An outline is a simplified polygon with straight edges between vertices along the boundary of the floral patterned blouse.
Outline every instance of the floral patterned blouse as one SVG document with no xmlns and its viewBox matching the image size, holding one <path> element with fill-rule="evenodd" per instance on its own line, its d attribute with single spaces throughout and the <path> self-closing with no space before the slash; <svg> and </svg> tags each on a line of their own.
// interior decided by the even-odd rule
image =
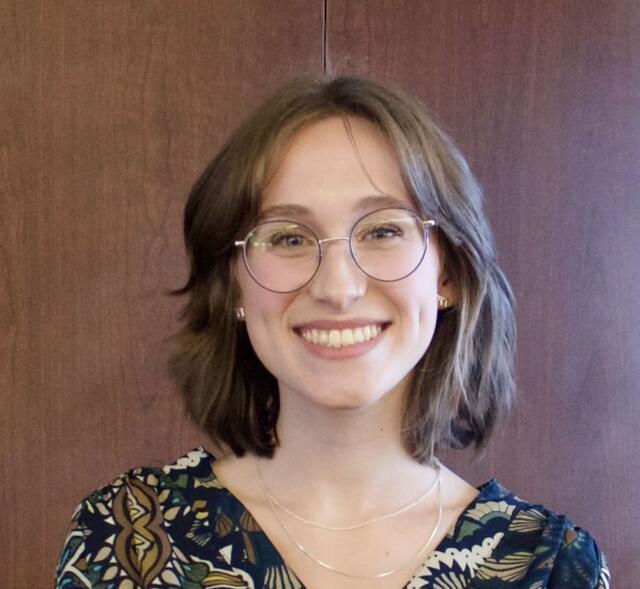
<svg viewBox="0 0 640 589">
<path fill-rule="evenodd" d="M 299 589 L 305 586 L 288 567 L 247 509 L 218 480 L 212 470 L 213 455 L 199 446 L 168 466 L 135 468 L 85 498 L 75 511 L 56 570 L 56 589 L 224 588 L 269 589 Z M 443 589 L 533 589 L 552 588 L 609 589 L 610 579 L 605 557 L 587 531 L 576 526 L 566 517 L 519 499 L 493 478 L 479 487 L 479 494 L 466 508 L 437 547 L 432 551 L 404 589 L 434 588 Z"/>
</svg>

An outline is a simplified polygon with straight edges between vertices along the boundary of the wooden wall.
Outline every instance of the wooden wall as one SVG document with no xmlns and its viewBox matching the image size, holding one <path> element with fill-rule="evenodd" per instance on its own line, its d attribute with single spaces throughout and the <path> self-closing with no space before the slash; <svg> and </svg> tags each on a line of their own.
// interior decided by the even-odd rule
<svg viewBox="0 0 640 589">
<path fill-rule="evenodd" d="M 485 188 L 488 214 L 495 230 L 500 257 L 517 295 L 519 332 L 518 373 L 521 398 L 512 418 L 497 435 L 484 459 L 473 464 L 469 453 L 447 455 L 448 464 L 476 485 L 494 475 L 522 497 L 546 503 L 591 531 L 611 562 L 615 586 L 630 587 L 640 572 L 633 547 L 637 545 L 635 507 L 640 501 L 640 440 L 635 423 L 640 415 L 640 31 L 640 4 L 634 0 L 459 0 L 347 0 L 84 1 L 4 0 L 0 5 L 0 561 L 3 588 L 48 587 L 72 510 L 86 493 L 133 466 L 168 461 L 199 444 L 211 444 L 184 419 L 175 390 L 164 373 L 165 338 L 175 331 L 178 302 L 162 294 L 183 282 L 187 272 L 181 240 L 181 211 L 191 182 L 245 113 L 282 81 L 296 73 L 354 73 L 393 83 L 421 97 L 456 138 Z"/>
</svg>

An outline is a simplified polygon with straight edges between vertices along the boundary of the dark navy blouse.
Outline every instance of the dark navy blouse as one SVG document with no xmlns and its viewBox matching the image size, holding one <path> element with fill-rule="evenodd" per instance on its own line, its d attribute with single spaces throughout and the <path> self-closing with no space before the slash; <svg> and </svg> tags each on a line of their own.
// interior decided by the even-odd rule
<svg viewBox="0 0 640 589">
<path fill-rule="evenodd" d="M 172 464 L 161 467 L 142 467 L 131 470 L 85 498 L 75 511 L 57 567 L 56 589 L 237 588 L 299 589 L 305 587 L 284 561 L 246 508 L 221 484 L 212 471 L 213 456 L 199 446 Z M 405 589 L 433 588 L 446 589 L 543 589 L 608 589 L 610 581 L 605 557 L 587 531 L 574 525 L 570 520 L 541 506 L 522 501 L 493 479 L 478 487 L 480 493 L 466 508 L 441 542 L 426 558 Z"/>
</svg>

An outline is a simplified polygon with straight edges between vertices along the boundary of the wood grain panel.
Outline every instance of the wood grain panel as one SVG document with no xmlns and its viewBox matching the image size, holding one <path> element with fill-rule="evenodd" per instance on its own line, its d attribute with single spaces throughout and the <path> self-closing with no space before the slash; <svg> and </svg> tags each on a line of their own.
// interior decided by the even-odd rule
<svg viewBox="0 0 640 589">
<path fill-rule="evenodd" d="M 31 0 L 0 3 L 0 369 L 1 503 L 0 564 L 3 587 L 46 587 L 52 584 L 54 565 L 73 509 L 85 494 L 132 466 L 170 460 L 205 440 L 187 422 L 164 369 L 166 347 L 162 340 L 176 329 L 177 302 L 162 293 L 183 283 L 186 273 L 181 236 L 181 212 L 189 186 L 226 136 L 253 105 L 294 72 L 322 72 L 323 2 L 278 1 L 278 9 L 259 0 L 182 2 L 52 2 Z"/>
<path fill-rule="evenodd" d="M 521 399 L 512 418 L 493 441 L 485 460 L 471 465 L 468 454 L 449 453 L 446 458 L 463 476 L 477 484 L 493 475 L 523 497 L 545 503 L 591 531 L 611 561 L 616 586 L 631 587 L 640 570 L 633 546 L 637 545 L 635 507 L 640 501 L 640 439 L 636 425 L 640 412 L 640 231 L 640 34 L 640 3 L 631 0 L 602 2 L 527 0 L 338 1 L 329 0 L 327 11 L 327 65 L 335 73 L 366 75 L 395 84 L 421 97 L 456 138 L 485 188 L 488 214 L 495 229 L 500 257 L 516 292 L 519 336 L 518 377 Z"/>
</svg>

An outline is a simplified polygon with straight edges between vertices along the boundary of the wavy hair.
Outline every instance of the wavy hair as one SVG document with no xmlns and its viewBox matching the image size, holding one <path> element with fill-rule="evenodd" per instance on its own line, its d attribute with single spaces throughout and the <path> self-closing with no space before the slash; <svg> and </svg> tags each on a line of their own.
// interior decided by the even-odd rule
<svg viewBox="0 0 640 589">
<path fill-rule="evenodd" d="M 194 184 L 187 201 L 184 216 L 184 238 L 191 268 L 186 286 L 170 292 L 187 298 L 181 314 L 182 327 L 175 337 L 169 368 L 183 396 L 186 413 L 218 444 L 223 444 L 240 457 L 247 451 L 270 458 L 278 444 L 279 393 L 277 383 L 255 354 L 243 323 L 236 320 L 234 311 L 239 292 L 232 270 L 232 262 L 237 253 L 233 241 L 243 238 L 258 217 L 261 194 L 287 144 L 298 130 L 327 117 L 361 117 L 376 126 L 388 140 L 397 157 L 407 190 L 421 213 L 434 218 L 444 268 L 458 291 L 456 305 L 439 312 L 431 345 L 416 366 L 403 410 L 402 439 L 407 452 L 421 463 L 431 461 L 439 448 L 484 448 L 498 419 L 510 409 L 515 395 L 514 367 L 516 330 L 514 297 L 506 276 L 498 265 L 493 235 L 484 214 L 482 192 L 460 151 L 417 99 L 369 80 L 352 77 L 324 78 L 299 77 L 283 85 L 236 130 Z"/>
</svg>

